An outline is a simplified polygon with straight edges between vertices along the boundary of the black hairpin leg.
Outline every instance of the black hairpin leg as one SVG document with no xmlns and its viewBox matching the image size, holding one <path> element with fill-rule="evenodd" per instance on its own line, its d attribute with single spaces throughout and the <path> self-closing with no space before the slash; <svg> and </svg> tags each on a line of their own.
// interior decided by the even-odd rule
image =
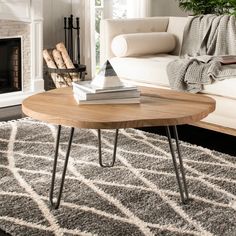
<svg viewBox="0 0 236 236">
<path fill-rule="evenodd" d="M 99 152 L 99 163 L 101 167 L 113 167 L 115 163 L 116 157 L 117 143 L 118 139 L 118 135 L 119 129 L 116 129 L 115 139 L 114 142 L 114 146 L 113 153 L 112 162 L 108 165 L 104 165 L 102 159 L 101 141 L 101 131 L 102 130 L 98 129 L 98 144 L 99 148 L 98 146 Z"/>
<path fill-rule="evenodd" d="M 166 132 L 168 139 L 170 149 L 174 167 L 175 172 L 178 185 L 179 185 L 180 194 L 182 203 L 184 204 L 188 202 L 189 198 L 188 189 L 185 176 L 185 172 L 184 168 L 181 154 L 179 144 L 179 140 L 178 136 L 177 127 L 175 126 L 173 127 L 173 131 L 176 143 L 177 152 L 178 154 L 179 164 L 180 174 L 178 169 L 178 168 L 175 154 L 171 138 L 171 135 L 170 130 L 168 125 L 166 128 Z M 180 173 L 181 173 L 182 179 L 182 184 L 181 182 Z"/>
<path fill-rule="evenodd" d="M 50 191 L 50 195 L 49 197 L 51 205 L 54 209 L 58 209 L 59 207 L 63 189 L 66 172 L 69 158 L 71 148 L 72 140 L 73 140 L 74 128 L 71 128 L 70 138 L 69 138 L 67 150 L 65 159 L 64 164 L 64 166 L 62 174 L 60 186 L 57 199 L 55 203 L 53 201 L 54 190 L 55 180 L 57 165 L 58 156 L 59 148 L 60 137 L 61 131 L 61 125 L 59 125 L 58 128 L 56 143 L 56 147 L 55 152 L 54 162 L 52 174 L 51 186 Z"/>
</svg>

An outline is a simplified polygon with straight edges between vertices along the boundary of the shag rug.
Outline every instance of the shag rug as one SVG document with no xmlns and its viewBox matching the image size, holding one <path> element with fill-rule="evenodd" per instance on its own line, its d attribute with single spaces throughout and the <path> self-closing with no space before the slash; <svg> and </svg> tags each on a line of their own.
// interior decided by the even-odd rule
<svg viewBox="0 0 236 236">
<path fill-rule="evenodd" d="M 14 122 L 0 123 L 0 228 L 13 235 L 44 235 L 70 236 L 75 235 L 99 235 L 106 236 L 123 235 L 200 235 L 236 235 L 236 157 L 213 151 L 181 142 L 182 150 L 191 200 L 188 205 L 181 205 L 178 189 L 166 138 L 155 134 L 146 133 L 139 130 L 132 129 L 120 130 L 118 144 L 117 161 L 114 168 L 102 168 L 98 165 L 97 130 L 76 129 L 60 208 L 56 210 L 51 210 L 48 199 L 54 151 L 54 144 L 57 130 L 56 126 L 39 122 L 29 119 L 23 119 Z M 111 158 L 114 132 L 107 130 L 102 132 L 103 150 L 104 158 Z M 60 152 L 59 170 L 61 170 L 70 130 L 69 128 L 63 128 Z"/>
</svg>

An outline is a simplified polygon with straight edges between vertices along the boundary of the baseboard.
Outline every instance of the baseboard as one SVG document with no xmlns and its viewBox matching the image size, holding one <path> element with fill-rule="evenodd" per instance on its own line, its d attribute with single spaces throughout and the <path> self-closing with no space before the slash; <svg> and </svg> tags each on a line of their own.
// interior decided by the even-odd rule
<svg viewBox="0 0 236 236">
<path fill-rule="evenodd" d="M 20 105 L 24 99 L 36 93 L 36 92 L 13 92 L 11 93 L 2 94 L 1 96 L 0 105 L 0 108 L 7 107 L 11 106 Z M 39 91 L 36 91 L 39 92 L 43 92 L 43 90 Z"/>
<path fill-rule="evenodd" d="M 234 136 L 236 136 L 236 129 L 222 126 L 206 122 L 205 122 L 202 121 L 198 122 L 190 124 L 191 125 L 202 128 L 207 129 L 218 132 Z"/>
</svg>

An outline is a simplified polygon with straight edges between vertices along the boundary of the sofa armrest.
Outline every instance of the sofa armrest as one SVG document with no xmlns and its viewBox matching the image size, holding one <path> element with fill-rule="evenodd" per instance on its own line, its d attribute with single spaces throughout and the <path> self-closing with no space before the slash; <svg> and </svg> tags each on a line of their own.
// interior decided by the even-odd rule
<svg viewBox="0 0 236 236">
<path fill-rule="evenodd" d="M 120 34 L 138 33 L 153 32 L 166 32 L 168 27 L 169 17 L 148 17 L 150 18 L 128 19 L 121 19 L 117 20 L 111 19 L 102 20 L 100 24 L 100 63 L 103 64 L 106 60 L 111 58 L 115 55 L 112 53 L 111 46 L 112 39 L 116 36 Z"/>
<path fill-rule="evenodd" d="M 169 20 L 168 29 L 167 27 L 167 32 L 174 34 L 176 38 L 176 47 L 172 54 L 176 55 L 180 55 L 179 54 L 181 47 L 183 39 L 183 37 L 185 26 L 186 25 L 189 18 L 187 17 L 170 17 Z"/>
</svg>

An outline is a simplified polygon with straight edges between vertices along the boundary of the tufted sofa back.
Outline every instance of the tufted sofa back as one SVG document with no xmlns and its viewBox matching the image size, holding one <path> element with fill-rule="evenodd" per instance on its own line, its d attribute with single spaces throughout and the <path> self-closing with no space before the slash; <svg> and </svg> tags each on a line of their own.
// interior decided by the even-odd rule
<svg viewBox="0 0 236 236">
<path fill-rule="evenodd" d="M 114 57 L 114 55 L 111 50 L 111 45 L 112 39 L 116 36 L 120 34 L 136 33 L 155 32 L 169 32 L 175 34 L 176 38 L 177 45 L 173 53 L 173 54 L 178 55 L 181 46 L 184 27 L 187 22 L 188 17 L 148 17 L 150 18 L 126 19 L 121 19 L 117 20 L 111 19 L 102 20 L 101 23 L 100 46 L 100 60 L 102 65 L 107 59 Z"/>
</svg>

